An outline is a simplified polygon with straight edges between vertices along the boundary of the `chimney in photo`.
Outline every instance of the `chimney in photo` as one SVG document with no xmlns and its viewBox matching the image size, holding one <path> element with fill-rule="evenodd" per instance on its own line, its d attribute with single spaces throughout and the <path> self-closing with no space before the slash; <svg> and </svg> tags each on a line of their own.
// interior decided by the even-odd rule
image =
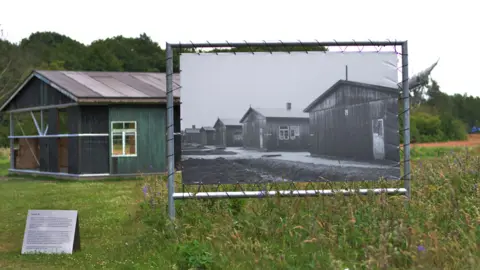
<svg viewBox="0 0 480 270">
<path fill-rule="evenodd" d="M 194 125 L 192 125 L 192 129 L 195 129 L 197 127 Z"/>
<path fill-rule="evenodd" d="M 291 109 L 291 105 L 293 105 L 289 102 L 287 103 L 286 104 L 286 108 L 289 112 Z"/>
</svg>

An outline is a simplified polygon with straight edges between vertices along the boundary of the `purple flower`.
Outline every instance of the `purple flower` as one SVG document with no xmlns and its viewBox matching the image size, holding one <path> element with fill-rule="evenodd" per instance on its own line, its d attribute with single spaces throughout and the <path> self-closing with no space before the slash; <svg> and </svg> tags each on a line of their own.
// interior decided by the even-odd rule
<svg viewBox="0 0 480 270">
<path fill-rule="evenodd" d="M 144 196 L 146 196 L 148 191 L 148 185 L 144 185 L 143 189 L 142 187 L 142 191 L 144 194 Z"/>
<path fill-rule="evenodd" d="M 423 245 L 419 245 L 417 248 L 418 251 L 421 252 L 425 251 L 425 247 Z"/>
<path fill-rule="evenodd" d="M 268 194 L 267 187 L 264 185 L 259 195 L 260 198 L 264 197 Z"/>
<path fill-rule="evenodd" d="M 152 163 L 151 165 L 150 163 L 149 168 L 152 169 L 153 167 Z"/>
</svg>

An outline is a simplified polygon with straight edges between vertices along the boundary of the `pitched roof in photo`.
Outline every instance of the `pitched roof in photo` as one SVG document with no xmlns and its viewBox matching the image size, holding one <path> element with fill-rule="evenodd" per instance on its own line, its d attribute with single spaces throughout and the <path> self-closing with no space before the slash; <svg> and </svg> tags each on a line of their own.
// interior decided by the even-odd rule
<svg viewBox="0 0 480 270">
<path fill-rule="evenodd" d="M 316 105 L 323 101 L 329 96 L 337 90 L 340 86 L 347 85 L 365 88 L 368 89 L 381 92 L 388 93 L 395 95 L 399 95 L 399 91 L 397 88 L 393 88 L 377 85 L 359 82 L 354 81 L 340 80 L 339 80 L 309 104 L 303 111 L 307 113 L 311 111 Z"/>
<path fill-rule="evenodd" d="M 208 131 L 215 131 L 215 128 L 211 127 L 202 127 L 201 130 Z"/>
<path fill-rule="evenodd" d="M 262 116 L 266 118 L 289 118 L 308 119 L 309 115 L 301 111 L 297 110 L 289 110 L 286 108 L 249 108 L 240 121 L 241 122 L 243 123 L 249 114 L 253 112 L 257 113 Z"/>
<path fill-rule="evenodd" d="M 233 118 L 218 118 L 214 126 L 216 126 L 220 121 L 223 125 L 228 126 L 242 126 L 239 119 Z"/>
<path fill-rule="evenodd" d="M 200 129 L 194 128 L 185 128 L 184 133 L 189 134 L 191 134 L 200 133 Z"/>
</svg>

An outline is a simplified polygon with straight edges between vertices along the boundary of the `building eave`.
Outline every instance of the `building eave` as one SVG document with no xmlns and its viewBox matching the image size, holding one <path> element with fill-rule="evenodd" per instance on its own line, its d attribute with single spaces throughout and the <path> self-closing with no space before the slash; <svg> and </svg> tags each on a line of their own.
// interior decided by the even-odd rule
<svg viewBox="0 0 480 270">
<path fill-rule="evenodd" d="M 3 112 L 5 109 L 11 102 L 23 89 L 29 82 L 35 78 L 36 78 L 49 85 L 58 91 L 71 99 L 75 102 L 79 102 L 77 97 L 73 95 L 65 89 L 64 89 L 53 82 L 52 82 L 43 76 L 39 74 L 35 71 L 31 71 L 33 72 L 18 86 L 14 92 L 4 103 L 0 108 L 0 112 Z"/>
</svg>

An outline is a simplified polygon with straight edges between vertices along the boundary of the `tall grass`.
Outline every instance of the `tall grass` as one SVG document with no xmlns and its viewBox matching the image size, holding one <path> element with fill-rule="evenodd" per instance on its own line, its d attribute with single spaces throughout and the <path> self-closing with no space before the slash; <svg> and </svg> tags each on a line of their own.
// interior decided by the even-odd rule
<svg viewBox="0 0 480 270">
<path fill-rule="evenodd" d="M 0 148 L 0 158 L 8 158 L 9 160 L 10 156 L 10 148 Z"/>
<path fill-rule="evenodd" d="M 7 269 L 281 269 L 478 269 L 480 260 L 480 157 L 472 151 L 447 151 L 435 159 L 413 160 L 412 197 L 407 206 L 404 196 L 390 196 L 380 195 L 295 198 L 262 197 L 250 199 L 188 200 L 176 202 L 177 217 L 174 223 L 170 222 L 167 215 L 166 179 L 150 177 L 134 180 L 91 181 L 70 182 L 38 179 L 26 180 L 4 178 L 0 182 L 1 213 L 4 218 L 0 224 L 0 269 Z M 82 251 L 66 256 L 19 256 L 25 225 L 25 215 L 28 209 L 79 209 Z M 263 188 L 272 189 L 319 189 L 373 187 L 401 187 L 404 183 L 383 181 L 372 183 L 308 183 L 242 187 L 246 190 Z M 182 188 L 177 181 L 177 191 L 196 192 L 198 187 Z M 241 191 L 239 187 L 223 186 L 219 189 Z M 217 187 L 203 188 L 199 191 L 217 190 Z M 9 159 L 0 159 L 7 167 Z"/>
<path fill-rule="evenodd" d="M 279 198 L 204 200 L 177 201 L 177 217 L 174 224 L 170 224 L 166 212 L 166 179 L 146 178 L 143 190 L 146 196 L 138 217 L 150 228 L 139 246 L 144 249 L 168 257 L 168 261 L 180 269 L 386 269 L 477 269 L 480 264 L 480 191 L 479 184 L 480 158 L 464 151 L 443 155 L 440 159 L 415 162 L 413 168 L 412 197 L 407 207 L 403 196 L 372 195 L 343 197 Z M 401 183 L 384 183 L 327 184 L 315 184 L 316 188 L 382 186 L 401 186 Z"/>
<path fill-rule="evenodd" d="M 456 147 L 428 147 L 418 146 L 412 145 L 411 150 L 410 148 L 411 160 L 431 159 L 440 158 L 446 155 L 451 154 L 454 152 L 467 152 L 473 155 L 478 155 L 480 152 L 480 146 L 468 147 L 464 147 L 460 146 Z M 402 150 L 401 155 L 401 160 L 403 161 L 404 156 Z"/>
</svg>

